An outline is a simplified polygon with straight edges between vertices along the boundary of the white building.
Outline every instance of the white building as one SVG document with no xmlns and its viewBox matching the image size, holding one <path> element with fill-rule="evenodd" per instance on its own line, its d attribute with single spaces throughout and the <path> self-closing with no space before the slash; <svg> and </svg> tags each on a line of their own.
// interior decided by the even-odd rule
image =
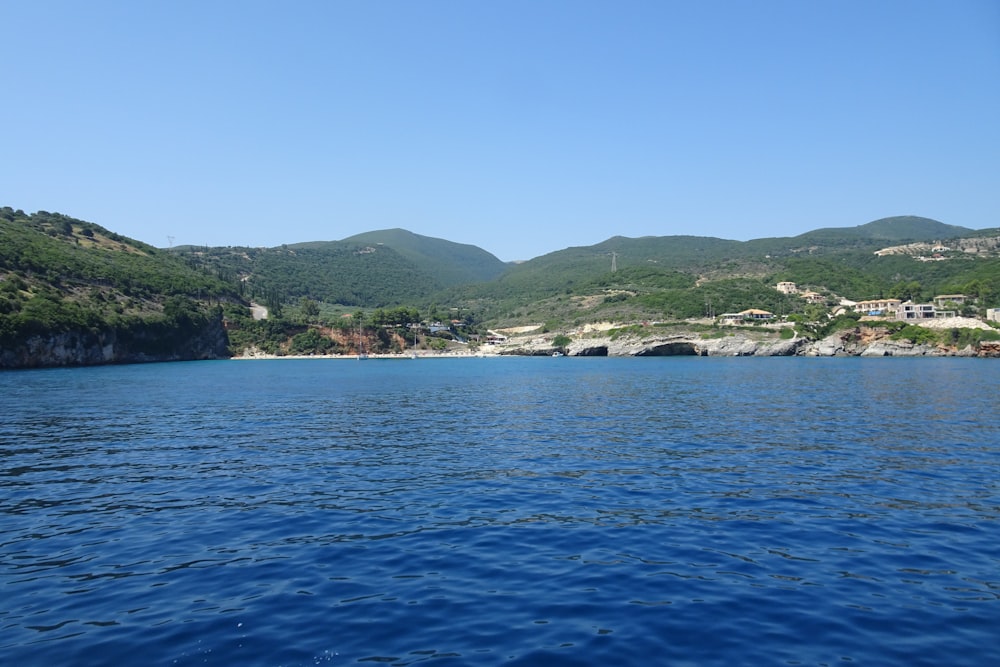
<svg viewBox="0 0 1000 667">
<path fill-rule="evenodd" d="M 911 302 L 902 303 L 896 313 L 896 319 L 905 321 L 916 320 L 940 318 L 955 317 L 955 311 L 938 311 L 933 304 L 915 304 Z"/>
<path fill-rule="evenodd" d="M 776 286 L 776 290 L 782 293 L 787 294 L 798 294 L 798 289 L 796 283 L 792 282 L 779 282 Z"/>
<path fill-rule="evenodd" d="M 951 305 L 961 305 L 965 304 L 968 297 L 962 294 L 948 294 L 946 295 L 940 295 L 935 297 L 933 301 L 935 305 L 942 308 Z"/>
<path fill-rule="evenodd" d="M 866 315 L 877 316 L 894 316 L 897 312 L 902 302 L 898 299 L 877 299 L 857 302 L 853 307 L 856 312 Z"/>
</svg>

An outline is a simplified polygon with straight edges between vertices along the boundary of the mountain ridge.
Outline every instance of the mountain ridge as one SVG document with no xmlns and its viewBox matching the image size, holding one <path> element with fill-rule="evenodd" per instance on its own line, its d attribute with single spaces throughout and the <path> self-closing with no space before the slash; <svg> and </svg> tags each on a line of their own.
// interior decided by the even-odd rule
<svg viewBox="0 0 1000 667">
<path fill-rule="evenodd" d="M 797 239 L 830 236 L 858 236 L 874 240 L 895 242 L 906 241 L 921 241 L 936 240 L 940 238 L 952 238 L 976 232 L 977 230 L 948 224 L 929 218 L 911 215 L 882 218 L 854 227 L 821 228 L 793 237 Z"/>
<path fill-rule="evenodd" d="M 161 250 L 81 220 L 43 211 L 31 215 L 5 207 L 0 212 L 0 363 L 8 366 L 78 364 L 225 356 L 225 324 L 242 350 L 254 345 L 303 351 L 330 344 L 330 331 L 367 322 L 372 345 L 390 323 L 449 320 L 479 329 L 542 322 L 551 330 L 585 322 L 680 321 L 754 309 L 792 316 L 819 328 L 841 299 L 898 298 L 927 301 L 937 294 L 963 293 L 976 303 L 969 312 L 996 306 L 1000 296 L 1000 230 L 971 230 L 916 216 L 885 218 L 854 227 L 821 229 L 795 236 L 740 241 L 690 235 L 629 237 L 616 235 L 594 245 L 569 247 L 516 264 L 505 263 L 480 248 L 393 228 L 354 235 L 341 241 L 316 241 L 266 248 L 183 246 Z M 822 304 L 775 290 L 777 282 L 793 282 L 812 292 Z M 271 320 L 254 322 L 247 307 L 251 299 L 267 306 Z M 891 244 L 895 253 L 877 253 Z"/>
</svg>

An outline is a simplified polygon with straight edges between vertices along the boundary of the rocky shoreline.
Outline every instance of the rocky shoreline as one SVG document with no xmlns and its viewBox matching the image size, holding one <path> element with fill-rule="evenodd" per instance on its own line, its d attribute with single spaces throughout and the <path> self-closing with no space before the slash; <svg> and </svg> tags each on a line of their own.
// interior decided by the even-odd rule
<svg viewBox="0 0 1000 667">
<path fill-rule="evenodd" d="M 962 347 L 915 343 L 908 340 L 893 340 L 883 329 L 862 327 L 841 331 L 818 340 L 799 336 L 783 339 L 775 332 L 738 332 L 707 336 L 693 332 L 654 334 L 625 333 L 611 336 L 602 331 L 592 331 L 576 336 L 561 352 L 568 356 L 646 357 L 651 356 L 757 357 L 963 357 L 1000 358 L 1000 342 L 983 342 Z M 225 350 L 225 336 L 219 327 L 210 326 L 180 348 L 158 355 L 140 353 L 123 344 L 112 332 L 67 333 L 36 337 L 18 349 L 0 350 L 0 368 L 33 368 L 208 359 L 357 359 L 357 355 L 271 355 L 252 348 L 232 358 Z M 532 334 L 526 332 L 502 344 L 434 352 L 423 350 L 398 354 L 371 354 L 372 359 L 436 359 L 516 356 L 552 356 L 556 350 L 553 344 L 554 334 Z"/>
<path fill-rule="evenodd" d="M 573 340 L 564 351 L 567 356 L 612 356 L 616 357 L 667 356 L 699 356 L 722 357 L 762 356 L 845 357 L 983 357 L 1000 358 L 1000 343 L 984 342 L 977 346 L 968 345 L 962 348 L 913 343 L 907 340 L 893 340 L 887 335 L 872 334 L 870 330 L 853 329 L 839 332 L 818 340 L 797 336 L 790 339 L 763 339 L 738 333 L 722 337 L 704 338 L 696 334 L 635 335 L 627 334 L 615 338 L 601 337 L 582 337 Z M 511 342 L 497 348 L 500 355 L 547 356 L 553 353 L 552 342 L 542 337 L 535 337 L 527 340 Z"/>
<path fill-rule="evenodd" d="M 19 344 L 0 348 L 0 369 L 52 368 L 177 361 L 224 359 L 229 357 L 226 333 L 219 318 L 213 318 L 202 327 L 167 341 L 157 331 L 140 329 L 126 334 L 112 327 L 94 330 L 71 331 L 32 336 Z"/>
</svg>

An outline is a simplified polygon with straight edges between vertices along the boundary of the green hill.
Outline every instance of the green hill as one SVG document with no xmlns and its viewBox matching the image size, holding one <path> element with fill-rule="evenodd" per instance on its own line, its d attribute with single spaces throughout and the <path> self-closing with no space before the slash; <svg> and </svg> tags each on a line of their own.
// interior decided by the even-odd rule
<svg viewBox="0 0 1000 667">
<path fill-rule="evenodd" d="M 941 293 L 960 292 L 979 297 L 984 304 L 1000 298 L 1000 261 L 997 250 L 973 253 L 954 251 L 938 262 L 922 262 L 915 256 L 876 257 L 874 251 L 891 244 L 978 236 L 978 232 L 924 218 L 907 216 L 878 220 L 858 227 L 822 229 L 791 238 L 765 238 L 744 242 L 692 236 L 647 237 L 641 238 L 614 237 L 593 246 L 568 248 L 519 264 L 495 281 L 451 292 L 450 298 L 480 310 L 485 316 L 513 324 L 529 321 L 632 318 L 683 318 L 755 307 L 782 314 L 804 309 L 803 300 L 782 298 L 772 287 L 778 281 L 793 281 L 833 296 L 859 300 L 895 293 L 926 301 Z M 677 275 L 687 276 L 691 284 L 683 286 Z"/>
<path fill-rule="evenodd" d="M 455 285 L 492 280 L 507 270 L 508 265 L 486 251 L 474 246 L 419 235 L 403 229 L 390 229 L 359 234 L 342 240 L 346 243 L 354 243 L 389 247 L 435 278 L 435 282 L 443 287 L 450 287 Z"/>
<path fill-rule="evenodd" d="M 305 297 L 331 304 L 353 307 L 374 308 L 424 303 L 442 289 L 494 279 L 508 266 L 492 255 L 476 247 L 422 236 L 398 229 L 357 235 L 341 241 L 306 242 L 271 248 L 201 248 L 188 246 L 171 249 L 173 253 L 191 263 L 218 274 L 235 276 L 242 282 L 246 296 L 262 301 L 276 299 L 289 302 Z"/>
<path fill-rule="evenodd" d="M 8 207 L 0 208 L 0 368 L 40 365 L 62 365 L 225 356 L 226 340 L 217 303 L 239 301 L 236 287 L 149 245 L 115 234 L 98 225 L 43 210 L 31 215 Z"/>
<path fill-rule="evenodd" d="M 438 289 L 431 276 L 407 259 L 389 248 L 339 242 L 268 248 L 235 248 L 173 249 L 177 254 L 193 264 L 218 273 L 235 275 L 244 287 L 245 296 L 260 301 L 295 301 L 303 297 L 347 306 L 378 307 L 408 302 L 419 298 L 428 290 Z"/>
<path fill-rule="evenodd" d="M 654 282 L 670 281 L 673 272 L 681 272 L 700 284 L 720 280 L 769 280 L 778 275 L 821 278 L 807 268 L 822 259 L 829 260 L 826 279 L 847 297 L 860 298 L 891 288 L 895 274 L 919 281 L 921 275 L 934 275 L 931 285 L 960 285 L 968 267 L 896 266 L 892 275 L 882 275 L 893 260 L 874 265 L 870 261 L 874 251 L 890 243 L 972 234 L 971 230 L 911 215 L 879 220 L 855 227 L 821 229 L 795 237 L 757 239 L 745 242 L 689 235 L 633 238 L 617 236 L 592 246 L 571 247 L 510 266 L 480 248 L 418 235 L 400 228 L 357 234 L 341 241 L 301 243 L 273 248 L 182 248 L 173 250 L 192 263 L 220 275 L 238 276 L 249 298 L 294 302 L 304 297 L 349 308 L 376 308 L 455 303 L 487 313 L 521 310 L 527 305 L 561 295 L 594 296 L 594 289 L 619 289 L 625 275 L 612 276 L 612 270 L 639 269 L 661 274 Z"/>
<path fill-rule="evenodd" d="M 916 216 L 897 216 L 879 219 L 857 227 L 839 228 L 823 228 L 795 237 L 796 240 L 807 242 L 828 242 L 847 239 L 856 240 L 862 239 L 883 242 L 898 243 L 920 241 L 933 241 L 941 239 L 955 238 L 975 233 L 971 229 L 946 224 L 932 219 Z"/>
</svg>

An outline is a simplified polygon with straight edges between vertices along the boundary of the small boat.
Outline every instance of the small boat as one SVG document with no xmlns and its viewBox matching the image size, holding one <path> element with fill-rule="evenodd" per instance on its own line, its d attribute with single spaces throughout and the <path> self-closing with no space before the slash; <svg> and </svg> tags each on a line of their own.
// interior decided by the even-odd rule
<svg viewBox="0 0 1000 667">
<path fill-rule="evenodd" d="M 566 356 L 560 351 L 555 351 L 554 353 L 553 351 L 552 357 L 561 357 Z"/>
</svg>

